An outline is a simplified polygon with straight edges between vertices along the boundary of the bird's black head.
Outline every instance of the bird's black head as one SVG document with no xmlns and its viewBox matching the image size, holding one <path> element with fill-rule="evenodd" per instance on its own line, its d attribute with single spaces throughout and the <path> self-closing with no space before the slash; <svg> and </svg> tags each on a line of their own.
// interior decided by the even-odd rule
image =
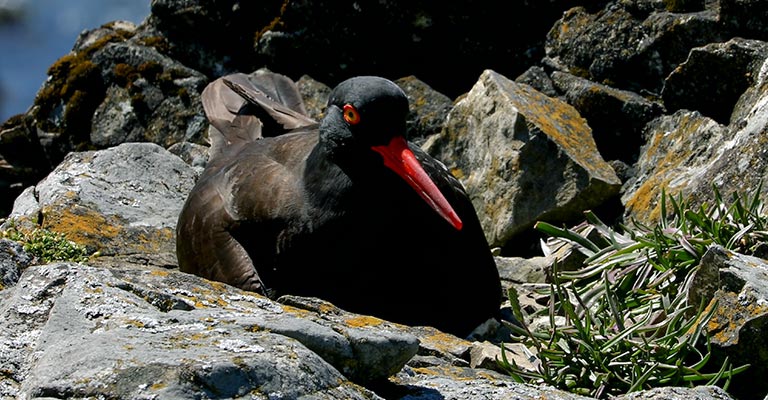
<svg viewBox="0 0 768 400">
<path fill-rule="evenodd" d="M 337 86 L 331 93 L 325 116 L 321 122 L 319 143 L 324 149 L 329 159 L 351 177 L 355 175 L 364 179 L 373 178 L 377 173 L 385 172 L 388 168 L 414 189 L 416 194 L 420 197 L 441 216 L 459 231 L 462 227 L 461 220 L 425 170 L 405 140 L 406 122 L 408 111 L 408 101 L 404 92 L 394 83 L 384 78 L 368 76 L 349 78 Z"/>
<path fill-rule="evenodd" d="M 320 126 L 321 141 L 332 155 L 349 151 L 360 151 L 354 148 L 369 148 L 373 146 L 386 145 L 396 136 L 405 136 L 406 119 L 408 112 L 408 101 L 404 92 L 393 82 L 384 78 L 372 76 L 361 76 L 348 79 L 340 83 L 331 93 L 325 115 Z"/>
</svg>

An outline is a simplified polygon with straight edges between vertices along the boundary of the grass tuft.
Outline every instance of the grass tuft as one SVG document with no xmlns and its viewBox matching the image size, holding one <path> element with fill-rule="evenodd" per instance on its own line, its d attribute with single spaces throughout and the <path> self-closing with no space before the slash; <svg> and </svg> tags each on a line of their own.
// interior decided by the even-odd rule
<svg viewBox="0 0 768 400">
<path fill-rule="evenodd" d="M 602 398 L 663 386 L 717 385 L 726 388 L 733 376 L 747 369 L 749 365 L 735 366 L 727 360 L 717 366 L 708 365 L 711 355 L 706 326 L 718 304 L 689 304 L 686 285 L 709 246 L 717 244 L 741 254 L 752 255 L 765 251 L 768 223 L 758 189 L 753 196 L 733 195 L 727 204 L 716 188 L 714 206 L 691 207 L 679 196 L 675 198 L 662 193 L 661 208 L 663 220 L 652 227 L 634 221 L 616 230 L 606 225 L 592 212 L 586 211 L 584 223 L 569 229 L 538 222 L 535 228 L 549 236 L 545 247 L 569 244 L 587 257 L 580 269 L 569 271 L 561 270 L 556 262 L 550 273 L 550 284 L 538 289 L 538 293 L 548 299 L 548 307 L 531 316 L 524 316 L 513 290 L 508 293 L 514 314 L 520 322 L 519 326 L 512 325 L 513 339 L 538 350 L 538 370 L 525 370 L 510 362 L 503 349 L 499 365 L 519 382 L 544 383 L 581 395 Z M 549 319 L 545 327 L 532 331 L 528 324 L 534 319 Z"/>
</svg>

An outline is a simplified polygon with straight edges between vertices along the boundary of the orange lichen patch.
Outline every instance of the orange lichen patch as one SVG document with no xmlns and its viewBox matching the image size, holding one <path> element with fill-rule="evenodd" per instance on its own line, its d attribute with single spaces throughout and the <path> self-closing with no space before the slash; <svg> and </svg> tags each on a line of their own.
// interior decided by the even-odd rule
<svg viewBox="0 0 768 400">
<path fill-rule="evenodd" d="M 354 327 L 358 327 L 377 326 L 385 322 L 379 318 L 368 316 L 357 316 L 355 317 L 346 319 L 345 322 L 348 326 Z"/>
<path fill-rule="evenodd" d="M 450 169 L 451 174 L 456 178 L 460 180 L 462 180 L 466 178 L 466 176 L 462 169 L 457 167 Z"/>
<path fill-rule="evenodd" d="M 263 332 L 270 332 L 270 330 L 264 328 L 264 327 L 257 325 L 250 325 L 245 327 L 245 330 L 252 333 Z"/>
<path fill-rule="evenodd" d="M 628 211 L 641 222 L 652 223 L 661 220 L 660 198 L 662 188 L 668 188 L 671 177 L 664 175 L 657 174 L 649 178 L 635 191 L 633 195 L 627 202 L 625 206 Z M 673 192 L 668 192 L 667 195 L 677 195 Z"/>
<path fill-rule="evenodd" d="M 320 303 L 318 307 L 318 312 L 322 314 L 334 314 L 338 312 L 338 309 L 333 305 L 329 303 Z"/>
<path fill-rule="evenodd" d="M 139 328 L 144 328 L 145 326 L 146 325 L 142 322 L 138 320 L 132 319 L 130 319 L 125 321 L 126 325 L 131 326 L 133 326 Z"/>
<path fill-rule="evenodd" d="M 83 289 L 86 293 L 101 294 L 105 291 L 100 287 L 87 287 Z"/>
<path fill-rule="evenodd" d="M 173 239 L 175 234 L 173 229 L 169 228 L 154 229 L 150 227 L 146 227 L 137 232 L 135 231 L 130 232 L 126 228 L 126 234 L 129 235 L 121 246 L 131 251 L 150 254 L 166 251 L 169 251 L 173 244 Z"/>
<path fill-rule="evenodd" d="M 78 203 L 76 194 L 66 193 L 60 201 L 42 208 L 43 217 L 41 227 L 48 230 L 62 234 L 68 239 L 76 243 L 87 247 L 90 252 L 99 251 L 106 255 L 118 252 L 125 253 L 144 253 L 149 254 L 170 251 L 174 244 L 175 233 L 173 228 L 131 227 L 125 219 L 117 215 L 105 215 L 85 204 Z"/>
<path fill-rule="evenodd" d="M 469 347 L 470 343 L 455 336 L 435 330 L 433 334 L 418 337 L 423 347 L 430 348 L 441 352 L 454 354 L 452 353 L 462 352 L 456 349 L 465 349 Z"/>
<path fill-rule="evenodd" d="M 287 305 L 282 305 L 282 308 L 286 313 L 302 318 L 312 315 L 312 312 L 311 312 L 307 310 Z"/>
<path fill-rule="evenodd" d="M 285 27 L 285 23 L 283 19 L 285 13 L 289 4 L 289 0 L 284 0 L 281 6 L 279 11 L 279 15 L 274 18 L 265 26 L 254 35 L 254 44 L 258 43 L 260 39 L 266 32 L 271 31 L 277 30 Z"/>
<path fill-rule="evenodd" d="M 69 239 L 79 244 L 99 249 L 103 246 L 104 241 L 116 238 L 123 232 L 122 222 L 116 217 L 108 218 L 94 210 L 78 204 L 72 204 L 66 208 L 46 206 L 42 208 L 43 218 L 42 228 L 63 234 Z"/>
<path fill-rule="evenodd" d="M 213 291 L 220 292 L 225 292 L 229 290 L 229 286 L 221 282 L 215 281 L 209 281 L 207 282 L 211 287 Z"/>
<path fill-rule="evenodd" d="M 150 275 L 160 277 L 166 277 L 170 274 L 168 271 L 162 270 L 152 270 L 148 272 Z"/>
<path fill-rule="evenodd" d="M 439 373 L 429 368 L 424 367 L 420 367 L 418 368 L 412 368 L 412 371 L 417 374 L 430 375 L 439 375 Z"/>
<path fill-rule="evenodd" d="M 190 290 L 196 295 L 190 296 L 182 294 L 178 294 L 179 297 L 192 303 L 193 303 L 195 308 L 209 308 L 212 303 L 210 300 L 216 297 L 211 290 L 205 289 L 198 287 L 194 287 Z"/>
</svg>

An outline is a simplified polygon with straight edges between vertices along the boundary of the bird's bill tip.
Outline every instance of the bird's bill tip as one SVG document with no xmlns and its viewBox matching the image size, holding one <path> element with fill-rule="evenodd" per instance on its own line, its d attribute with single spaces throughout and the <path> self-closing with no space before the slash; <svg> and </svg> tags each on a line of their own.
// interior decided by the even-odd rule
<svg viewBox="0 0 768 400">
<path fill-rule="evenodd" d="M 409 148 L 405 139 L 401 136 L 397 136 L 392 139 L 388 145 L 374 146 L 371 148 L 382 156 L 385 165 L 396 173 L 410 185 L 424 201 L 428 203 L 437 213 L 457 230 L 461 230 L 463 226 L 463 222 L 429 176 L 416 158 L 415 154 Z"/>
</svg>

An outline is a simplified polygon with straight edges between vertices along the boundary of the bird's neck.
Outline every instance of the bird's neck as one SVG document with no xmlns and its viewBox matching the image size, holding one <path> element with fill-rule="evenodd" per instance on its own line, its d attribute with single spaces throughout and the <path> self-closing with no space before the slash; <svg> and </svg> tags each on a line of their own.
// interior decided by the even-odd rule
<svg viewBox="0 0 768 400">
<path fill-rule="evenodd" d="M 306 163 L 303 177 L 309 198 L 310 202 L 319 205 L 324 205 L 325 209 L 338 207 L 342 208 L 346 197 L 348 197 L 352 187 L 352 181 L 349 176 L 334 160 L 333 154 L 331 154 L 321 142 L 316 145 L 308 156 Z"/>
</svg>

